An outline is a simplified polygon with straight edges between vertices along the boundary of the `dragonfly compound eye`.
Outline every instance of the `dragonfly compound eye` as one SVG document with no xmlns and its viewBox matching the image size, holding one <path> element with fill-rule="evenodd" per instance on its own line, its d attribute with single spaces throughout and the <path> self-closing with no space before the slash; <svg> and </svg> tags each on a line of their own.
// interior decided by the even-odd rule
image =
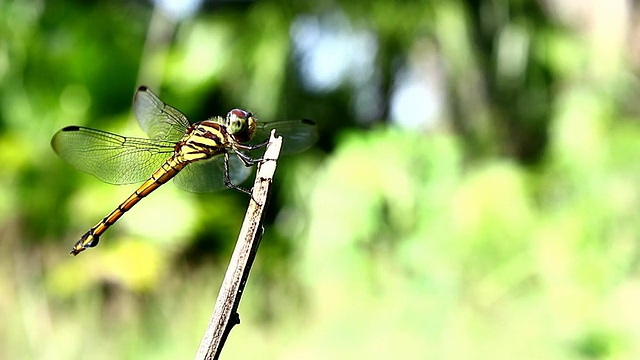
<svg viewBox="0 0 640 360">
<path fill-rule="evenodd" d="M 242 142 L 250 140 L 255 130 L 256 124 L 256 120 L 251 112 L 240 109 L 233 109 L 227 114 L 226 121 L 226 126 L 229 133 L 233 135 L 238 141 Z"/>
</svg>

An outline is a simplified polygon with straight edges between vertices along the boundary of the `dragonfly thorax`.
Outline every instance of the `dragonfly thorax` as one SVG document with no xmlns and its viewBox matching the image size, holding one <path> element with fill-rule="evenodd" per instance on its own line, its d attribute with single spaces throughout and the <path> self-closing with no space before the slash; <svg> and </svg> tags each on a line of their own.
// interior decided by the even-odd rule
<svg viewBox="0 0 640 360">
<path fill-rule="evenodd" d="M 253 115 L 251 112 L 240 109 L 232 109 L 227 115 L 223 122 L 229 134 L 232 135 L 237 142 L 243 143 L 251 140 L 256 130 L 257 119 Z"/>
<path fill-rule="evenodd" d="M 175 149 L 177 156 L 181 161 L 190 162 L 212 157 L 225 152 L 226 148 L 230 147 L 233 140 L 223 124 L 215 121 L 207 120 L 192 125 L 181 140 L 176 144 Z"/>
</svg>

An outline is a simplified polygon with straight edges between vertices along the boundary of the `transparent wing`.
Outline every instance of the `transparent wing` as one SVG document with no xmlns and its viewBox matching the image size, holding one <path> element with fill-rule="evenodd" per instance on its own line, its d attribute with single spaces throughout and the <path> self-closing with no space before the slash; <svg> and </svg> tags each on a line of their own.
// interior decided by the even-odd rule
<svg viewBox="0 0 640 360">
<path fill-rule="evenodd" d="M 224 155 L 217 155 L 210 159 L 198 161 L 189 164 L 180 172 L 174 177 L 174 183 L 179 187 L 185 190 L 198 193 L 219 191 L 226 188 L 223 178 L 224 174 Z M 230 180 L 237 185 L 243 182 L 251 174 L 253 167 L 245 167 L 235 154 L 229 153 Z"/>
<path fill-rule="evenodd" d="M 178 142 L 182 137 L 190 126 L 187 117 L 178 110 L 166 104 L 154 94 L 145 86 L 140 86 L 134 95 L 133 108 L 140 126 L 148 135 L 150 139 L 174 142 Z"/>
<path fill-rule="evenodd" d="M 303 151 L 309 148 L 317 141 L 318 137 L 317 127 L 313 121 L 305 119 L 303 120 L 258 123 L 256 131 L 251 143 L 259 143 L 269 138 L 270 131 L 276 128 L 276 135 L 283 136 L 282 154 L 289 154 Z"/>
<path fill-rule="evenodd" d="M 52 139 L 51 144 L 55 152 L 66 162 L 78 169 L 91 174 L 104 182 L 117 185 L 134 183 L 144 181 L 170 157 L 174 150 L 174 144 L 170 142 L 130 137 L 125 137 L 104 131 L 78 126 L 68 126 L 57 132 Z"/>
</svg>

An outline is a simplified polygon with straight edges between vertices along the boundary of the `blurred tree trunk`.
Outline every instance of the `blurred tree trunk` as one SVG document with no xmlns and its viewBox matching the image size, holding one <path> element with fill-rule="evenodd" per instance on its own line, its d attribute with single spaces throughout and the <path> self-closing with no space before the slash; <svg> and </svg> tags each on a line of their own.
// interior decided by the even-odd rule
<svg viewBox="0 0 640 360">
<path fill-rule="evenodd" d="M 556 82 L 547 64 L 540 61 L 543 57 L 539 52 L 544 49 L 536 45 L 541 42 L 535 37 L 544 36 L 553 26 L 538 2 L 534 1 L 512 2 L 471 0 L 466 3 L 468 8 L 471 37 L 484 84 L 487 104 L 489 109 L 490 134 L 492 138 L 478 140 L 483 144 L 498 141 L 500 147 L 499 152 L 505 155 L 512 156 L 526 164 L 536 163 L 544 153 L 548 138 L 548 125 L 553 104 L 551 92 Z M 509 73 L 499 61 L 514 56 L 524 56 L 521 72 Z M 509 46 L 519 44 L 506 43 L 513 34 L 520 37 L 522 48 L 510 48 Z"/>
</svg>

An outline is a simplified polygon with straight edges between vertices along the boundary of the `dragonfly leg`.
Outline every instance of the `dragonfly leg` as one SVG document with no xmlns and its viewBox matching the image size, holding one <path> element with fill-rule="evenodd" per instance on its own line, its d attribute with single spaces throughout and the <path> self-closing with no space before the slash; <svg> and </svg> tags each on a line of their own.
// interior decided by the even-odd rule
<svg viewBox="0 0 640 360">
<path fill-rule="evenodd" d="M 225 152 L 224 157 L 225 155 L 224 166 L 224 174 L 223 179 L 225 186 L 226 186 L 235 190 L 243 192 L 248 194 L 251 195 L 251 191 L 248 189 L 246 189 L 237 185 L 232 182 L 230 178 L 229 163 L 229 154 Z"/>
<path fill-rule="evenodd" d="M 245 166 L 248 167 L 260 162 L 263 161 L 263 157 L 257 158 L 253 158 L 246 154 L 236 149 L 235 148 L 235 153 Z"/>
<path fill-rule="evenodd" d="M 237 155 L 244 165 L 248 167 L 260 162 L 263 161 L 263 157 L 257 158 L 253 158 L 241 151 L 242 150 L 250 151 L 253 150 L 264 147 L 268 144 L 269 139 L 266 140 L 258 144 L 243 144 L 237 143 L 233 145 L 233 150 Z"/>
<path fill-rule="evenodd" d="M 267 145 L 269 141 L 269 139 L 268 138 L 263 141 L 263 142 L 256 144 L 244 144 L 236 143 L 235 146 L 240 149 L 245 150 L 255 150 L 263 147 Z"/>
<path fill-rule="evenodd" d="M 225 152 L 224 165 L 224 172 L 223 181 L 225 185 L 229 188 L 249 194 L 252 200 L 258 204 L 262 205 L 253 197 L 251 189 L 247 189 L 237 185 L 232 182 L 230 178 L 229 163 L 229 154 Z M 239 158 L 242 160 L 242 157 Z"/>
</svg>

